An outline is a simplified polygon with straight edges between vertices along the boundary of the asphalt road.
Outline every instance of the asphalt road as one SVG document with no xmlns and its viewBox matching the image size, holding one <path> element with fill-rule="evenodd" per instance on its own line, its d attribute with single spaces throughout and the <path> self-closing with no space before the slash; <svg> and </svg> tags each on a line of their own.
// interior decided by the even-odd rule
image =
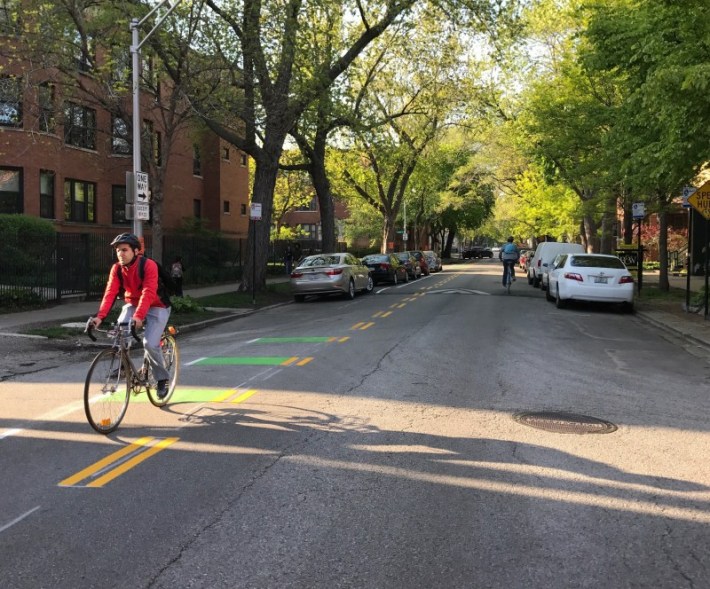
<svg viewBox="0 0 710 589">
<path fill-rule="evenodd" d="M 161 410 L 135 396 L 119 431 L 105 438 L 88 427 L 80 401 L 87 366 L 85 353 L 62 352 L 62 360 L 0 381 L 0 577 L 3 588 L 72 587 L 245 587 L 417 587 L 564 588 L 596 586 L 674 588 L 707 586 L 710 521 L 710 433 L 710 361 L 687 353 L 634 316 L 585 305 L 559 311 L 523 280 L 516 282 L 509 297 L 499 285 L 499 264 L 483 260 L 397 287 L 381 287 L 352 301 L 315 299 L 266 311 L 183 337 L 181 385 L 169 406 Z M 613 433 L 582 435 L 548 432 L 518 423 L 513 417 L 521 411 L 565 411 L 606 420 L 618 427 Z M 27 350 L 28 363 L 38 352 Z"/>
</svg>

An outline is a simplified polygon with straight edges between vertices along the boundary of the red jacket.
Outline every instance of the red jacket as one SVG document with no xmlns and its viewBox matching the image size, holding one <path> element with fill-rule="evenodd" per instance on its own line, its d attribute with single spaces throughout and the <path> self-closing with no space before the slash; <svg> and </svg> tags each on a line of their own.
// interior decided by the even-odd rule
<svg viewBox="0 0 710 589">
<path fill-rule="evenodd" d="M 112 266 L 105 291 L 97 317 L 103 320 L 111 310 L 121 287 L 117 272 L 122 272 L 122 284 L 125 290 L 124 299 L 126 303 L 130 303 L 136 307 L 133 318 L 144 321 L 150 307 L 158 307 L 165 308 L 157 293 L 158 281 L 158 273 L 157 264 L 150 258 L 146 258 L 142 284 L 139 276 L 138 267 L 138 254 L 129 266 L 122 266 L 117 263 Z"/>
</svg>

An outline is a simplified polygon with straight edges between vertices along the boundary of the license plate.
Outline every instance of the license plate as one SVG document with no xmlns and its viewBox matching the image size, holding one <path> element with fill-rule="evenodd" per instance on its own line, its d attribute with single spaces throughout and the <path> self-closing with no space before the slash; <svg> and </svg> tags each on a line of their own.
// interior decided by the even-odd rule
<svg viewBox="0 0 710 589">
<path fill-rule="evenodd" d="M 594 278 L 594 282 L 600 284 L 607 284 L 609 278 L 605 277 L 598 276 Z"/>
<path fill-rule="evenodd" d="M 311 274 L 308 276 L 308 280 L 315 280 L 319 279 L 320 275 L 318 274 Z"/>
</svg>

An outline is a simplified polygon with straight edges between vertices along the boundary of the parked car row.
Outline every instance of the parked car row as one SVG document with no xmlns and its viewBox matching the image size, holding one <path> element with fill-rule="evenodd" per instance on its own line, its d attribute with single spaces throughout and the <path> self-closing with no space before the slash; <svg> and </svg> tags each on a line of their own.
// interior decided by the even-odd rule
<svg viewBox="0 0 710 589">
<path fill-rule="evenodd" d="M 325 253 L 307 256 L 299 261 L 297 266 L 290 275 L 291 290 L 296 302 L 304 302 L 306 295 L 317 295 L 340 294 L 353 299 L 358 291 L 369 292 L 380 282 L 388 282 L 396 284 L 409 281 L 442 269 L 441 259 L 431 251 L 420 251 L 416 250 L 391 254 L 372 254 L 360 259 L 349 253 Z"/>
<path fill-rule="evenodd" d="M 634 290 L 634 279 L 620 258 L 613 255 L 585 253 L 583 246 L 578 244 L 551 242 L 544 242 L 538 245 L 533 255 L 528 254 L 525 265 L 529 284 L 545 291 L 547 300 L 555 302 L 558 308 L 563 308 L 569 301 L 580 301 L 610 303 L 618 303 L 628 312 L 633 312 Z"/>
<path fill-rule="evenodd" d="M 462 251 L 462 259 L 468 259 L 491 258 L 493 257 L 493 253 L 491 249 L 487 247 L 481 246 L 473 246 Z"/>
</svg>

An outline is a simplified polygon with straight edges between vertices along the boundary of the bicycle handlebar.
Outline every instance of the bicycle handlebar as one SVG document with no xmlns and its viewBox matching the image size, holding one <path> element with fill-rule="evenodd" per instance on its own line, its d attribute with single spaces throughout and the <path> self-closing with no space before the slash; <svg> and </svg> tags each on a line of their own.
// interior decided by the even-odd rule
<svg viewBox="0 0 710 589">
<path fill-rule="evenodd" d="M 98 341 L 93 332 L 97 329 L 93 322 L 94 317 L 89 317 L 86 324 L 84 331 L 93 342 Z M 137 342 L 141 341 L 136 331 L 135 322 L 131 320 L 130 325 L 130 332 L 132 336 Z M 118 325 L 119 328 L 124 327 L 129 323 L 123 323 Z"/>
</svg>

